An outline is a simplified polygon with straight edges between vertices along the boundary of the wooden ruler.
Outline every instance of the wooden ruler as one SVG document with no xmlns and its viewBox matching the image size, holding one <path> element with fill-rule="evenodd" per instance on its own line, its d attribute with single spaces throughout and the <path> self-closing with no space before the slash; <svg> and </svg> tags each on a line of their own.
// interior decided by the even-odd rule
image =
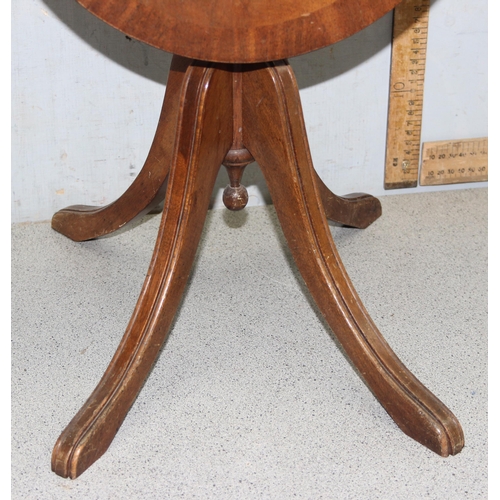
<svg viewBox="0 0 500 500">
<path fill-rule="evenodd" d="M 421 131 L 428 28 L 429 18 L 430 0 L 403 0 L 394 10 L 392 55 L 391 68 L 387 144 L 384 188 L 388 189 L 416 187 L 418 182 Z"/>
<path fill-rule="evenodd" d="M 422 150 L 422 163 L 420 175 L 420 185 L 434 185 L 484 181 L 488 181 L 488 138 L 479 138 L 477 139 L 468 139 L 457 141 L 444 141 L 424 143 Z"/>
</svg>

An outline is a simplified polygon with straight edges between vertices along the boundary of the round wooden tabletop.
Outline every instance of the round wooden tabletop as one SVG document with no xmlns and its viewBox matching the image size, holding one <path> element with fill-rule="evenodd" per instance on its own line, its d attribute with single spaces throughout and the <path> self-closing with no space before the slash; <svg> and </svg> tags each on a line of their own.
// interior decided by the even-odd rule
<svg viewBox="0 0 500 500">
<path fill-rule="evenodd" d="M 81 5 L 98 17 L 129 36 L 166 51 L 190 58 L 216 62 L 239 63 L 251 63 L 277 60 L 298 55 L 327 46 L 348 37 L 367 26 L 394 8 L 402 0 L 77 0 Z"/>
</svg>

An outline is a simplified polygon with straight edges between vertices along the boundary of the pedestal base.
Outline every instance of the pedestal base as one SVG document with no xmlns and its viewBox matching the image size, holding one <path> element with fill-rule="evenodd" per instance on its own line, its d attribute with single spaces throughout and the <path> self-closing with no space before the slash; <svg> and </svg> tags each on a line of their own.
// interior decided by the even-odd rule
<svg viewBox="0 0 500 500">
<path fill-rule="evenodd" d="M 166 337 L 186 284 L 199 241 L 216 176 L 229 151 L 236 146 L 245 148 L 261 167 L 286 238 L 296 263 L 313 297 L 342 346 L 384 408 L 406 434 L 442 456 L 459 453 L 464 443 L 461 426 L 453 414 L 409 372 L 386 343 L 361 303 L 343 266 L 332 239 L 327 218 L 358 228 L 365 228 L 381 214 L 379 201 L 365 194 L 342 198 L 330 192 L 317 175 L 312 165 L 295 78 L 287 61 L 239 66 L 209 64 L 174 56 L 157 133 L 144 167 L 130 188 L 115 202 L 103 208 L 75 206 L 64 209 L 54 215 L 52 227 L 77 242 L 108 234 L 154 207 L 165 197 L 164 209 L 152 260 L 138 302 L 123 338 L 109 366 L 95 390 L 58 439 L 52 454 L 52 470 L 61 476 L 76 478 L 107 450 L 139 391 Z"/>
</svg>

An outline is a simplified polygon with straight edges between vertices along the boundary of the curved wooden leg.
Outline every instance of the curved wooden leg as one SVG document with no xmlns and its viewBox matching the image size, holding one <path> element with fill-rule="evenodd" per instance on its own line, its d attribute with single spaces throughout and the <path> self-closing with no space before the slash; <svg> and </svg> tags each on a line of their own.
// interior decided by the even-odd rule
<svg viewBox="0 0 500 500">
<path fill-rule="evenodd" d="M 146 378 L 164 340 L 176 311 L 194 259 L 214 183 L 221 164 L 232 143 L 232 78 L 229 72 L 194 64 L 186 72 L 183 85 L 182 102 L 175 134 L 176 139 L 162 220 L 150 267 L 134 312 L 123 338 L 109 366 L 95 390 L 58 439 L 52 454 L 52 470 L 61 476 L 74 478 L 80 475 L 107 450 Z"/>
<path fill-rule="evenodd" d="M 366 228 L 382 215 L 382 210 L 381 204 L 379 200 L 373 196 L 367 194 L 357 193 L 349 194 L 341 197 L 333 193 L 329 189 L 314 170 L 315 180 L 327 219 L 351 227 L 362 229 Z"/>
<path fill-rule="evenodd" d="M 190 66 L 190 60 L 175 55 L 172 61 L 163 104 L 158 125 L 149 154 L 141 171 L 129 188 L 117 200 L 106 206 L 102 207 L 79 205 L 69 206 L 57 212 L 52 219 L 52 228 L 75 241 L 84 241 L 106 235 L 122 227 L 127 223 L 138 217 L 146 214 L 160 203 L 165 196 L 166 184 L 173 152 L 175 136 L 175 124 L 178 119 L 182 89 L 185 74 Z"/>
<path fill-rule="evenodd" d="M 298 92 L 293 74 L 287 63 L 281 62 L 244 74 L 243 124 L 245 145 L 262 168 L 281 224 L 297 265 L 312 295 L 344 349 L 381 403 L 400 428 L 411 437 L 442 456 L 459 453 L 464 444 L 463 433 L 459 422 L 449 409 L 418 381 L 396 356 L 373 323 L 356 293 L 337 252 L 326 220 L 309 152 Z"/>
</svg>

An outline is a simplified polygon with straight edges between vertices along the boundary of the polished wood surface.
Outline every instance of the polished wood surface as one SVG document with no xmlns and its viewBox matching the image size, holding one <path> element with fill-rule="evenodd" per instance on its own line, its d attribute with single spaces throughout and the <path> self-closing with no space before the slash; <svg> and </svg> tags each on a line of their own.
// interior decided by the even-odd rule
<svg viewBox="0 0 500 500">
<path fill-rule="evenodd" d="M 130 222 L 153 209 L 163 201 L 174 147 L 176 125 L 181 107 L 181 97 L 183 90 L 185 72 L 190 60 L 179 58 L 174 58 L 171 65 L 163 104 L 160 115 L 159 122 L 151 148 L 144 165 L 139 174 L 129 188 L 118 200 L 104 207 L 77 205 L 67 207 L 57 212 L 52 219 L 52 228 L 75 241 L 83 241 L 93 239 L 113 232 Z"/>
<path fill-rule="evenodd" d="M 81 5 L 98 17 L 131 37 L 166 51 L 191 58 L 209 61 L 236 63 L 248 63 L 277 60 L 302 54 L 324 47 L 350 36 L 372 23 L 395 7 L 402 0 L 193 0 L 77 0 Z"/>
<path fill-rule="evenodd" d="M 399 427 L 411 437 L 442 456 L 459 453 L 464 443 L 463 432 L 455 416 L 409 372 L 390 348 L 370 318 L 354 289 L 335 248 L 327 221 L 327 212 L 349 225 L 365 227 L 380 214 L 378 201 L 370 197 L 339 198 L 334 196 L 319 179 L 313 168 L 306 136 L 298 91 L 292 70 L 286 61 L 241 67 L 193 61 L 174 56 L 166 99 L 175 109 L 163 111 L 169 117 L 170 131 L 156 136 L 164 138 L 168 176 L 163 214 L 151 263 L 136 308 L 116 353 L 96 389 L 59 437 L 52 454 L 52 470 L 63 477 L 76 478 L 98 459 L 108 448 L 142 386 L 167 335 L 187 281 L 196 251 L 217 172 L 235 146 L 242 146 L 261 166 L 285 235 L 297 265 L 307 286 L 335 335 L 372 391 Z M 85 210 L 80 215 L 76 209 L 55 215 L 57 230 L 76 239 L 105 232 L 126 222 L 133 210 L 111 225 L 102 216 L 108 209 L 93 215 L 81 234 L 76 228 L 78 217 L 85 219 Z M 129 190 L 112 207 L 126 206 Z M 240 86 L 234 84 L 236 78 L 240 78 Z"/>
<path fill-rule="evenodd" d="M 395 355 L 371 320 L 352 285 L 333 242 L 327 219 L 364 229 L 381 215 L 380 201 L 368 195 L 336 196 L 319 178 L 312 165 L 296 81 L 288 62 L 280 59 L 320 48 L 353 34 L 392 9 L 398 0 L 316 0 L 267 2 L 263 0 L 216 0 L 204 2 L 193 0 L 78 0 L 84 7 L 128 35 L 174 53 L 158 128 L 143 169 L 131 186 L 119 199 L 105 207 L 71 206 L 53 216 L 52 228 L 78 242 L 109 234 L 152 209 L 165 198 L 163 213 L 151 263 L 138 301 L 120 345 L 96 389 L 61 434 L 52 453 L 52 470 L 63 477 L 77 478 L 107 450 L 148 375 L 171 326 L 191 269 L 218 170 L 222 164 L 228 169 L 229 184 L 224 193 L 224 203 L 232 210 L 242 209 L 249 198 L 242 184 L 245 166 L 256 159 L 262 170 L 281 224 L 296 263 L 311 294 L 343 348 L 375 396 L 398 425 L 409 436 L 443 457 L 458 453 L 464 445 L 463 430 L 453 413 L 418 381 Z"/>
<path fill-rule="evenodd" d="M 307 286 L 335 335 L 372 391 L 399 427 L 409 436 L 442 456 L 459 453 L 464 443 L 463 431 L 456 417 L 410 373 L 390 348 L 367 313 L 349 278 L 334 244 L 325 216 L 307 142 L 298 90 L 290 65 L 283 61 L 245 75 L 244 114 L 245 143 L 261 167 L 265 177 L 283 230 L 293 256 Z"/>
<path fill-rule="evenodd" d="M 52 470 L 61 476 L 75 478 L 84 471 L 107 450 L 148 374 L 168 332 L 182 295 L 197 248 L 214 183 L 221 164 L 232 143 L 232 101 L 226 97 L 231 95 L 231 73 L 191 63 L 185 69 L 176 122 L 172 128 L 175 139 L 171 157 L 171 168 L 162 219 L 151 263 L 136 307 L 123 338 L 109 366 L 95 390 L 58 439 L 52 454 Z"/>
<path fill-rule="evenodd" d="M 168 176 L 173 159 L 173 154 L 176 138 L 176 124 L 183 106 L 185 87 L 185 72 L 190 64 L 190 59 L 174 56 L 170 69 L 165 95 L 157 129 L 148 155 L 144 165 L 136 179 L 120 198 L 105 206 L 97 206 L 75 205 L 67 207 L 54 214 L 51 223 L 53 229 L 75 241 L 86 241 L 110 234 L 146 214 L 160 204 L 164 200 Z M 226 166 L 229 176 L 229 184 L 224 191 L 223 201 L 228 209 L 239 210 L 245 207 L 248 200 L 248 194 L 241 181 L 245 166 L 255 160 L 243 145 L 241 130 L 242 126 L 241 105 L 242 100 L 241 73 L 238 65 L 232 73 L 232 98 L 233 114 L 232 118 L 233 138 L 232 144 L 222 163 Z M 342 197 L 332 193 L 315 172 L 315 174 L 326 215 L 329 220 L 351 227 L 366 228 L 381 215 L 381 204 L 375 197 L 365 194 L 350 194 Z"/>
</svg>

